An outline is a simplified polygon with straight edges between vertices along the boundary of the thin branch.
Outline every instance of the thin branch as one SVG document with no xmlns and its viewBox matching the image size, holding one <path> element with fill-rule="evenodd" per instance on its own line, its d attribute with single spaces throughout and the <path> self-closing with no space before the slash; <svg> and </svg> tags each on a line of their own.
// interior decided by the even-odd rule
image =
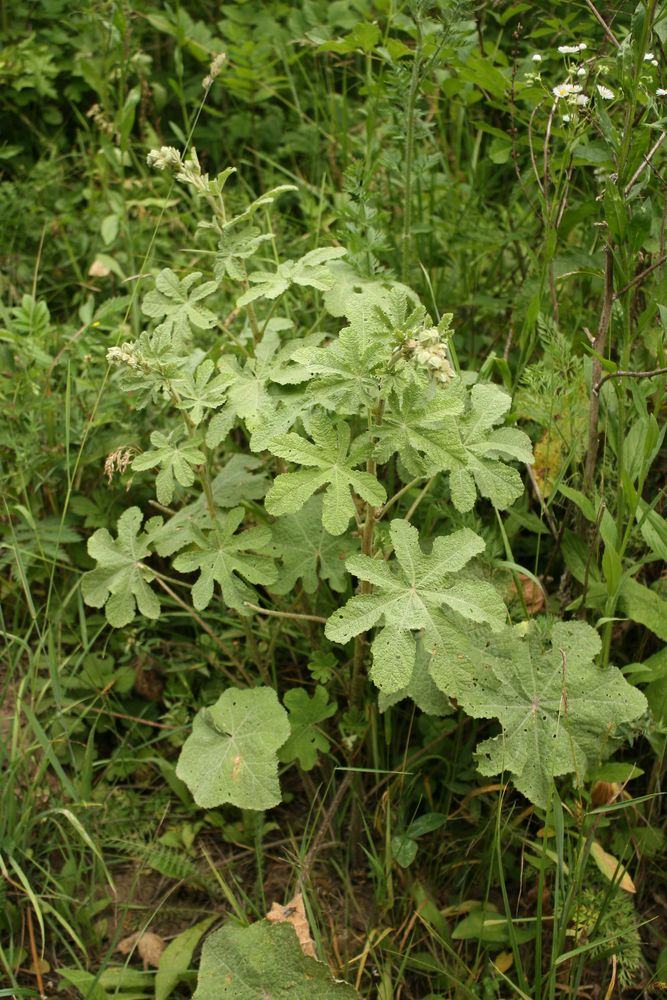
<svg viewBox="0 0 667 1000">
<path fill-rule="evenodd" d="M 194 609 L 185 602 L 160 576 L 156 574 L 155 578 L 162 589 L 182 608 L 191 616 L 213 641 L 216 645 L 225 655 L 239 672 L 249 686 L 253 685 L 252 679 L 247 672 L 242 662 L 214 632 Z M 228 678 L 233 681 L 237 680 L 229 671 L 223 668 Z"/>
<path fill-rule="evenodd" d="M 620 290 L 614 294 L 614 300 L 618 299 L 629 290 L 636 285 L 641 283 L 650 273 L 662 265 L 667 259 L 667 254 L 663 254 L 658 260 L 647 268 L 634 278 Z"/>
<path fill-rule="evenodd" d="M 609 243 L 606 248 L 604 286 L 603 299 L 597 333 L 593 346 L 594 353 L 592 361 L 591 394 L 589 410 L 588 442 L 584 476 L 584 493 L 589 494 L 592 488 L 599 444 L 598 424 L 600 400 L 599 393 L 595 392 L 594 388 L 601 378 L 602 368 L 599 358 L 604 354 L 606 339 L 610 324 L 614 297 L 613 292 L 613 253 L 612 248 Z"/>
<path fill-rule="evenodd" d="M 308 614 L 278 611 L 262 608 L 249 602 L 245 601 L 244 606 L 259 614 L 266 615 L 272 617 L 301 621 L 311 621 L 326 624 L 328 619 L 320 616 Z"/>
<path fill-rule="evenodd" d="M 410 521 L 417 508 L 432 486 L 435 481 L 436 475 L 428 481 L 415 500 L 405 515 L 405 520 Z"/>
<path fill-rule="evenodd" d="M 611 29 L 607 24 L 594 5 L 591 0 L 586 0 L 586 3 L 589 8 L 602 27 L 607 37 L 616 48 L 620 48 L 620 44 L 613 33 Z"/>
<path fill-rule="evenodd" d="M 646 167 L 650 165 L 650 161 L 667 137 L 667 132 L 663 132 L 656 141 L 653 146 L 645 156 L 642 156 L 642 161 L 629 181 L 624 188 L 624 195 L 627 197 L 632 187 Z"/>
<path fill-rule="evenodd" d="M 593 389 L 594 393 L 598 394 L 602 385 L 610 379 L 619 378 L 649 378 L 664 374 L 667 374 L 667 367 L 663 367 L 647 371 L 630 371 L 620 370 L 606 375 L 595 384 Z"/>
<path fill-rule="evenodd" d="M 399 490 L 380 508 L 376 510 L 375 515 L 376 521 L 381 519 L 393 505 L 397 502 L 399 498 L 425 478 L 424 476 L 418 476 Z"/>
</svg>

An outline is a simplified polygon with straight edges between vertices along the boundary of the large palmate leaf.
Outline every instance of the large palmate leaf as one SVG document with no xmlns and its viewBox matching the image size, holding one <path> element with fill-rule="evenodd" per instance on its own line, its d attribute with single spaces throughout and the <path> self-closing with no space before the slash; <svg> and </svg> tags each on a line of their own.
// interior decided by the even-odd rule
<svg viewBox="0 0 667 1000">
<path fill-rule="evenodd" d="M 198 329 L 211 329 L 217 322 L 217 317 L 211 310 L 201 305 L 201 301 L 217 290 L 217 282 L 199 283 L 202 276 L 201 272 L 193 272 L 181 280 L 171 269 L 165 268 L 156 276 L 155 288 L 147 293 L 142 302 L 142 311 L 148 316 L 162 320 L 159 329 L 167 332 L 175 338 L 175 342 L 182 345 L 188 340 L 193 326 Z"/>
<path fill-rule="evenodd" d="M 360 1000 L 357 992 L 351 985 L 333 980 L 327 966 L 304 954 L 293 926 L 286 922 L 272 922 L 264 920 L 243 928 L 230 922 L 210 935 L 204 944 L 194 1000 Z"/>
<path fill-rule="evenodd" d="M 414 667 L 410 678 L 404 687 L 391 693 L 379 692 L 378 704 L 380 712 L 409 697 L 421 711 L 428 715 L 443 717 L 452 714 L 454 710 L 450 700 L 436 685 L 429 671 L 431 660 L 431 652 L 426 650 L 421 639 L 417 639 Z"/>
<path fill-rule="evenodd" d="M 479 718 L 498 718 L 503 729 L 499 736 L 483 741 L 477 748 L 478 768 L 483 775 L 494 775 L 502 771 L 511 772 L 517 788 L 536 805 L 546 807 L 553 777 L 573 772 L 579 782 L 585 777 L 588 767 L 609 753 L 617 727 L 639 717 L 646 709 L 646 698 L 614 667 L 598 668 L 593 661 L 601 646 L 598 633 L 584 622 L 556 622 L 550 632 L 534 623 L 518 625 L 495 637 L 480 656 L 474 684 L 461 691 L 461 705 L 469 715 Z"/>
<path fill-rule="evenodd" d="M 156 493 L 158 501 L 162 504 L 168 505 L 172 500 L 176 484 L 189 488 L 194 482 L 195 476 L 194 467 L 207 461 L 204 454 L 188 437 L 183 441 L 184 431 L 179 428 L 167 435 L 159 431 L 152 432 L 150 438 L 153 449 L 139 455 L 132 461 L 132 469 L 142 471 L 160 466 L 160 471 L 156 479 Z"/>
<path fill-rule="evenodd" d="M 357 306 L 354 311 L 354 322 L 341 330 L 337 338 L 326 347 L 311 347 L 301 348 L 294 354 L 294 360 L 306 370 L 312 379 L 309 388 L 310 398 L 318 404 L 342 414 L 355 414 L 364 408 L 371 409 L 379 400 L 381 380 L 392 354 L 392 344 L 387 336 L 384 324 L 379 320 L 373 299 Z"/>
<path fill-rule="evenodd" d="M 501 460 L 507 457 L 526 463 L 534 462 L 530 441 L 526 434 L 515 428 L 492 429 L 503 418 L 511 403 L 510 397 L 497 386 L 490 384 L 476 384 L 471 391 L 468 412 L 459 419 L 460 445 L 442 444 L 443 459 L 435 464 L 450 472 L 450 487 L 452 500 L 457 509 L 464 512 L 472 509 L 478 492 L 500 509 L 506 509 L 523 493 L 523 486 L 519 472 Z"/>
<path fill-rule="evenodd" d="M 235 534 L 245 515 L 243 507 L 238 507 L 231 510 L 224 518 L 220 517 L 213 528 L 207 531 L 198 531 L 195 536 L 195 546 L 176 557 L 173 566 L 179 572 L 192 572 L 199 570 L 200 574 L 192 589 L 192 599 L 195 607 L 199 610 L 206 608 L 213 597 L 215 581 L 219 584 L 225 603 L 243 614 L 249 614 L 244 602 L 255 600 L 255 594 L 243 581 L 241 577 L 253 584 L 271 584 L 277 579 L 277 572 L 274 560 L 267 551 L 271 541 L 271 531 L 267 526 L 252 527 Z"/>
<path fill-rule="evenodd" d="M 195 716 L 192 733 L 185 742 L 176 769 L 177 776 L 185 782 L 198 805 L 204 808 L 212 808 L 228 802 L 241 808 L 260 810 L 271 808 L 280 802 L 277 751 L 290 735 L 287 713 L 280 704 L 274 690 L 270 688 L 256 688 L 248 690 L 227 689 L 212 707 L 203 709 Z"/>
<path fill-rule="evenodd" d="M 216 507 L 229 508 L 236 506 L 240 499 L 255 500 L 263 497 L 268 487 L 268 478 L 258 471 L 263 463 L 255 456 L 238 454 L 232 456 L 212 482 L 212 492 Z M 212 528 L 212 522 L 206 499 L 202 493 L 196 501 L 182 508 L 164 523 L 158 518 L 151 533 L 151 544 L 159 556 L 168 556 L 196 542 L 202 530 Z"/>
<path fill-rule="evenodd" d="M 225 403 L 228 380 L 222 375 L 212 376 L 215 367 L 211 360 L 205 360 L 197 368 L 194 374 L 185 374 L 176 385 L 179 398 L 178 407 L 182 410 L 188 412 L 190 420 L 195 426 L 199 425 L 207 411 L 218 409 Z"/>
<path fill-rule="evenodd" d="M 298 472 L 280 474 L 265 497 L 265 510 L 274 515 L 294 513 L 302 508 L 308 498 L 323 485 L 327 486 L 323 499 L 322 524 L 331 535 L 341 535 L 356 512 L 351 490 L 373 506 L 380 506 L 386 499 L 385 489 L 372 474 L 354 469 L 367 457 L 370 447 L 368 441 L 355 442 L 350 448 L 350 429 L 346 423 L 340 422 L 334 426 L 328 417 L 314 416 L 308 420 L 313 443 L 295 433 L 280 435 L 271 442 L 271 451 L 276 455 L 309 468 Z"/>
<path fill-rule="evenodd" d="M 337 591 L 344 591 L 348 577 L 344 563 L 355 547 L 347 536 L 331 536 L 322 525 L 322 497 L 310 497 L 299 513 L 281 516 L 273 526 L 273 541 L 282 560 L 282 567 L 278 581 L 270 589 L 277 594 L 288 594 L 295 586 L 297 579 L 301 578 L 305 592 L 311 594 L 317 589 L 319 579 L 327 580 L 331 588 Z"/>
<path fill-rule="evenodd" d="M 88 541 L 88 553 L 98 564 L 96 568 L 83 575 L 82 582 L 82 592 L 85 602 L 92 607 L 100 608 L 106 605 L 106 618 L 111 625 L 117 628 L 127 625 L 135 616 L 135 603 L 141 614 L 152 619 L 158 618 L 160 613 L 160 602 L 148 583 L 155 577 L 143 561 L 151 552 L 149 540 L 152 521 L 147 524 L 149 531 L 141 531 L 142 513 L 138 507 L 131 507 L 120 516 L 117 525 L 118 536 L 115 541 L 106 528 L 99 528 Z"/>
<path fill-rule="evenodd" d="M 281 295 L 293 284 L 312 287 L 324 291 L 331 288 L 335 281 L 328 268 L 327 263 L 344 255 L 347 251 L 339 246 L 312 250 L 296 261 L 286 261 L 278 265 L 274 272 L 258 271 L 249 274 L 248 279 L 253 286 L 240 296 L 236 306 L 244 306 L 260 298 L 275 299 Z"/>
<path fill-rule="evenodd" d="M 416 650 L 414 632 L 423 630 L 425 645 L 429 648 L 439 610 L 444 607 L 452 609 L 470 622 L 487 622 L 492 628 L 502 629 L 506 614 L 505 607 L 494 587 L 487 582 L 468 576 L 456 577 L 470 560 L 484 550 L 485 542 L 468 528 L 435 538 L 430 555 L 421 551 L 418 530 L 406 521 L 396 518 L 391 522 L 390 535 L 396 557 L 388 562 L 363 555 L 351 556 L 346 563 L 349 572 L 374 586 L 375 593 L 355 596 L 329 618 L 325 630 L 327 638 L 343 643 L 377 625 L 383 625 L 372 643 L 373 661 L 370 678 L 386 694 L 396 693 L 409 685 L 414 671 Z"/>
<path fill-rule="evenodd" d="M 381 425 L 374 432 L 377 441 L 375 456 L 380 463 L 386 463 L 394 452 L 398 454 L 406 468 L 413 476 L 426 475 L 451 464 L 451 458 L 445 449 L 447 444 L 457 453 L 462 454 L 458 421 L 465 407 L 465 390 L 459 379 L 444 387 L 438 387 L 429 382 L 409 386 L 398 400 L 393 392 L 390 405 L 386 407 Z"/>
<path fill-rule="evenodd" d="M 283 702 L 289 713 L 290 736 L 280 749 L 278 755 L 280 761 L 287 764 L 297 759 L 304 770 L 310 770 L 315 766 L 319 752 L 327 753 L 329 746 L 329 741 L 319 728 L 319 724 L 335 714 L 337 707 L 335 703 L 330 703 L 325 687 L 317 686 L 311 698 L 305 689 L 301 688 L 290 689 L 283 698 Z"/>
<path fill-rule="evenodd" d="M 218 243 L 218 250 L 215 256 L 214 269 L 215 278 L 219 281 L 223 280 L 226 275 L 236 282 L 242 282 L 245 278 L 245 266 L 244 262 L 255 254 L 264 242 L 273 238 L 273 233 L 262 233 L 256 226 L 248 225 L 238 228 L 230 226 L 222 230 Z"/>
<path fill-rule="evenodd" d="M 272 385 L 297 384 L 306 380 L 308 373 L 295 364 L 290 364 L 292 356 L 304 340 L 292 340 L 281 346 L 280 333 L 292 327 L 288 320 L 276 318 L 269 321 L 266 331 L 251 357 L 241 366 L 234 356 L 223 356 L 217 364 L 227 383 L 228 406 L 237 416 L 249 422 L 251 427 L 256 420 L 262 422 L 266 413 L 275 405 L 271 393 Z M 319 335 L 312 339 L 319 340 Z"/>
</svg>

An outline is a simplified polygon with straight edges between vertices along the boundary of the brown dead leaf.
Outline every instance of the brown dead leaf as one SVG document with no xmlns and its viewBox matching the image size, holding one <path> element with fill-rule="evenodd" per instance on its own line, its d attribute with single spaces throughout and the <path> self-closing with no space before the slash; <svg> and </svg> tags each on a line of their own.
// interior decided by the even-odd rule
<svg viewBox="0 0 667 1000">
<path fill-rule="evenodd" d="M 109 276 L 111 272 L 107 266 L 100 261 L 96 259 L 91 264 L 88 271 L 88 275 L 92 277 L 101 277 L 101 278 Z"/>
<path fill-rule="evenodd" d="M 517 573 L 517 577 L 522 590 L 527 612 L 532 615 L 537 613 L 544 607 L 545 601 L 544 593 L 534 580 L 521 573 Z M 511 594 L 517 594 L 517 586 L 513 580 L 511 587 Z"/>
<path fill-rule="evenodd" d="M 158 968 L 161 955 L 165 947 L 165 942 L 160 936 L 152 932 L 137 932 L 121 940 L 115 950 L 125 955 L 136 949 L 143 962 L 144 971 L 151 967 Z"/>
<path fill-rule="evenodd" d="M 309 957 L 316 958 L 315 946 L 310 934 L 309 926 L 304 907 L 303 897 L 301 893 L 297 893 L 292 900 L 283 905 L 274 902 L 270 911 L 266 914 L 266 919 L 276 922 L 290 922 L 295 929 L 302 951 Z"/>
</svg>

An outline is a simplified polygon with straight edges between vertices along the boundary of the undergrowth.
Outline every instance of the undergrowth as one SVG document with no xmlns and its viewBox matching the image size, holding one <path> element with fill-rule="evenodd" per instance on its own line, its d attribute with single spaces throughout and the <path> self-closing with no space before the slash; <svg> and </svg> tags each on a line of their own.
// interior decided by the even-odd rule
<svg viewBox="0 0 667 1000">
<path fill-rule="evenodd" d="M 628 6 L 496 4 L 438 0 L 158 5 L 49 3 L 2 6 L 0 196 L 3 225 L 0 334 L 0 590 L 4 651 L 0 667 L 0 996 L 76 998 L 365 997 L 384 1000 L 657 996 L 667 980 L 663 780 L 667 727 L 664 447 L 665 305 L 664 148 L 667 18 L 655 0 Z"/>
</svg>

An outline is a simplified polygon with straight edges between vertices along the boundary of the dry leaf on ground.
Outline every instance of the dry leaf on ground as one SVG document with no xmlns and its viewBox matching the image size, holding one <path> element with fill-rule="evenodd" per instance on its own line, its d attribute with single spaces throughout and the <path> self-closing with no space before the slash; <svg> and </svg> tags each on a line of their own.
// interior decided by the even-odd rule
<svg viewBox="0 0 667 1000">
<path fill-rule="evenodd" d="M 137 932 L 121 940 L 115 950 L 126 955 L 136 949 L 143 962 L 144 970 L 150 967 L 158 968 L 161 955 L 165 947 L 165 942 L 160 936 L 152 932 Z"/>
<path fill-rule="evenodd" d="M 316 958 L 315 946 L 310 934 L 309 926 L 304 907 L 303 897 L 301 893 L 297 893 L 291 901 L 283 905 L 274 902 L 266 917 L 269 921 L 291 923 L 295 930 L 302 950 L 307 956 Z"/>
</svg>

